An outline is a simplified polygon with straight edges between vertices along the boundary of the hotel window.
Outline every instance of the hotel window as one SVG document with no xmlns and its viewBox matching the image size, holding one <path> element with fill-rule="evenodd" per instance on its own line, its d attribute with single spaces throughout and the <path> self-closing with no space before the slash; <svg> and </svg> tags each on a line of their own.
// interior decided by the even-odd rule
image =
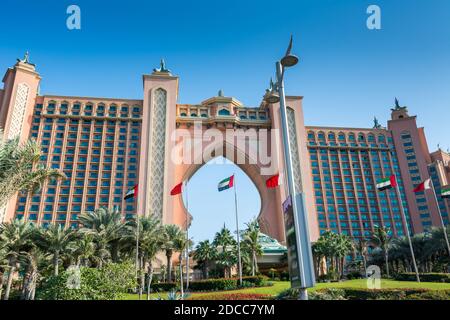
<svg viewBox="0 0 450 320">
<path fill-rule="evenodd" d="M 219 109 L 218 115 L 223 115 L 227 116 L 230 115 L 230 111 L 226 109 L 221 109 L 220 111 Z"/>
</svg>

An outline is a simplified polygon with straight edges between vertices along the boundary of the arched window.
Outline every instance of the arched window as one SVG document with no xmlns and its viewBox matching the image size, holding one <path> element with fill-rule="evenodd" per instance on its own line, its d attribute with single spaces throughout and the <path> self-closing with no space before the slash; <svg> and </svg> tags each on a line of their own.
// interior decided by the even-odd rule
<svg viewBox="0 0 450 320">
<path fill-rule="evenodd" d="M 220 111 L 219 109 L 218 115 L 226 115 L 224 116 L 230 115 L 230 111 L 227 109 L 221 109 Z"/>
<path fill-rule="evenodd" d="M 323 133 L 322 131 L 318 133 L 318 138 L 319 140 L 323 140 L 324 141 L 325 140 L 325 136 L 324 131 Z"/>
<path fill-rule="evenodd" d="M 335 134 L 333 132 L 329 132 L 328 135 L 328 140 L 331 141 L 335 141 Z"/>
</svg>

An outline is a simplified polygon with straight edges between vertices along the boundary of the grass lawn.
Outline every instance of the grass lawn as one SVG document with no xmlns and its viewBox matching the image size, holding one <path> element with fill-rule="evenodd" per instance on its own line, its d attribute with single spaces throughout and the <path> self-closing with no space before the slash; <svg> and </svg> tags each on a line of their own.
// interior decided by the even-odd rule
<svg viewBox="0 0 450 320">
<path fill-rule="evenodd" d="M 286 281 L 275 281 L 273 286 L 256 288 L 251 288 L 218 292 L 196 293 L 192 293 L 192 298 L 199 297 L 206 295 L 226 294 L 241 293 L 250 293 L 267 294 L 275 296 L 284 290 L 290 288 L 290 282 Z M 443 283 L 421 282 L 421 283 L 405 281 L 381 280 L 381 289 L 410 288 L 421 288 L 435 290 L 450 290 L 450 283 Z M 350 280 L 341 282 L 327 283 L 319 283 L 313 288 L 309 290 L 312 291 L 324 288 L 367 288 L 365 279 L 358 279 L 354 280 Z M 127 300 L 138 300 L 138 295 L 134 294 L 127 294 L 124 299 Z M 152 293 L 151 298 L 155 299 L 160 295 Z M 162 298 L 166 296 L 166 293 L 161 293 Z M 146 297 L 144 294 L 143 298 L 145 301 Z"/>
</svg>

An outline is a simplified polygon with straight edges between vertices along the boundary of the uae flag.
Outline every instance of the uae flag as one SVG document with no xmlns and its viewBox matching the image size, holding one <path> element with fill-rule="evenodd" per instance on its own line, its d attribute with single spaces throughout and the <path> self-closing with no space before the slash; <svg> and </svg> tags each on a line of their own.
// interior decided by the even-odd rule
<svg viewBox="0 0 450 320">
<path fill-rule="evenodd" d="M 218 191 L 220 192 L 228 189 L 233 187 L 234 183 L 234 175 L 231 176 L 219 182 L 218 187 Z"/>
<path fill-rule="evenodd" d="M 431 180 L 430 178 L 417 185 L 413 190 L 415 193 L 424 191 L 430 189 L 431 189 Z"/>
<path fill-rule="evenodd" d="M 450 198 L 450 186 L 446 187 L 444 187 L 441 191 L 441 197 L 444 198 Z"/>
<path fill-rule="evenodd" d="M 173 188 L 170 193 L 170 195 L 175 196 L 173 195 L 181 194 L 183 189 L 184 184 L 185 186 L 185 181 L 184 181 L 182 182 L 181 182 L 174 187 Z"/>
<path fill-rule="evenodd" d="M 376 186 L 379 191 L 381 191 L 392 188 L 397 186 L 395 175 L 392 175 L 392 176 L 382 179 L 379 181 L 378 181 Z"/>
<path fill-rule="evenodd" d="M 281 185 L 281 180 L 282 182 L 281 176 L 282 175 L 278 174 L 276 175 L 275 175 L 266 180 L 266 187 L 269 188 L 275 188 Z"/>
<path fill-rule="evenodd" d="M 138 185 L 136 184 L 133 188 L 129 189 L 124 198 L 124 200 L 128 200 L 126 199 L 137 197 L 138 191 Z"/>
</svg>

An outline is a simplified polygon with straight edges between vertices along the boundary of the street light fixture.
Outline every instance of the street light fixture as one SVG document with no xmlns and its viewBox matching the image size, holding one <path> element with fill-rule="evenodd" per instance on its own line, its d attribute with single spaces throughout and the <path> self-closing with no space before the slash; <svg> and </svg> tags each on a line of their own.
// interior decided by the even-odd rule
<svg viewBox="0 0 450 320">
<path fill-rule="evenodd" d="M 291 284 L 295 284 L 300 290 L 300 300 L 308 300 L 307 288 L 315 286 L 315 278 L 309 234 L 309 229 L 307 213 L 305 202 L 305 196 L 303 190 L 296 190 L 293 171 L 291 146 L 288 127 L 286 101 L 284 90 L 284 69 L 298 64 L 299 58 L 291 53 L 293 39 L 292 35 L 285 55 L 281 60 L 276 62 L 276 71 L 277 81 L 274 85 L 271 80 L 269 88 L 264 96 L 264 101 L 269 104 L 280 103 L 280 115 L 284 153 L 285 167 L 287 175 L 288 198 L 285 203 L 290 203 L 292 207 L 293 222 L 295 237 L 289 241 L 293 242 L 288 244 L 289 248 L 295 248 L 290 254 L 289 262 L 292 269 L 291 280 Z M 298 171 L 302 170 L 299 166 Z"/>
</svg>

